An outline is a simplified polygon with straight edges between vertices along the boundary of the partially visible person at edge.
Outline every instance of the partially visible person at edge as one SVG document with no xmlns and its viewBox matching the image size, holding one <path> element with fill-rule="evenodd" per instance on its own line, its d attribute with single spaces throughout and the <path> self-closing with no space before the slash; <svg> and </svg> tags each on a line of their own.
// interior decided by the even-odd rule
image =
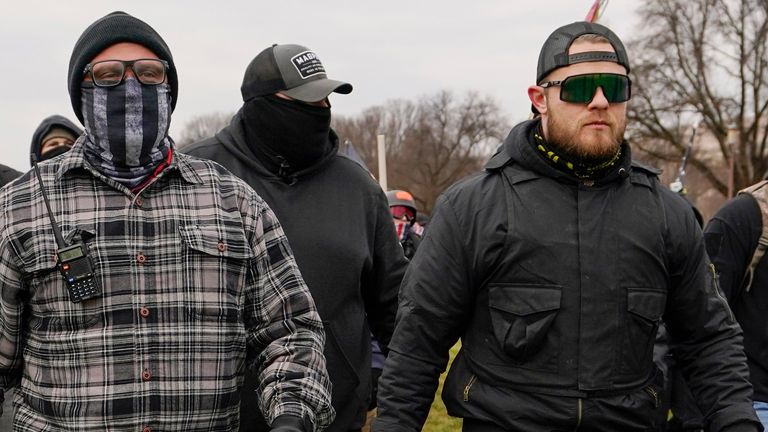
<svg viewBox="0 0 768 432">
<path fill-rule="evenodd" d="M 66 152 L 70 150 L 79 136 L 83 133 L 81 129 L 67 118 L 60 115 L 52 115 L 44 119 L 33 133 L 30 150 L 30 160 L 34 157 L 37 162 L 50 159 Z"/>
<path fill-rule="evenodd" d="M 648 431 L 660 429 L 663 378 L 652 360 L 653 343 L 662 317 L 667 326 L 671 346 L 706 417 L 708 432 L 750 432 L 763 430 L 753 410 L 741 332 L 718 288 L 696 219 L 688 204 L 658 181 L 657 172 L 632 161 L 630 145 L 624 140 L 627 103 L 631 94 L 628 57 L 622 42 L 610 29 L 598 24 L 576 22 L 556 29 L 541 47 L 535 84 L 528 88 L 529 98 L 541 117 L 516 125 L 498 152 L 487 163 L 484 171 L 449 188 L 438 200 L 424 239 L 404 278 L 395 330 L 379 387 L 378 415 L 373 424 L 373 431 L 419 431 L 424 424 L 451 346 L 461 337 L 461 348 L 450 369 L 441 394 L 450 415 L 463 418 L 463 432 L 515 431 L 538 432 L 561 430 L 600 431 Z"/>
<path fill-rule="evenodd" d="M 754 406 L 763 425 L 768 429 L 768 326 L 766 316 L 768 309 L 768 259 L 764 256 L 758 261 L 751 274 L 747 274 L 754 253 L 757 247 L 768 217 L 762 213 L 761 208 L 752 194 L 741 193 L 721 208 L 707 224 L 704 234 L 707 250 L 718 272 L 720 286 L 731 306 L 735 317 L 744 332 L 744 342 L 751 382 L 754 388 Z M 765 197 L 765 187 L 753 193 L 762 193 Z"/>
<path fill-rule="evenodd" d="M 161 36 L 145 22 L 123 12 L 114 12 L 93 22 L 77 40 L 69 64 L 68 81 L 72 107 L 86 129 L 69 152 L 39 164 L 40 178 L 33 170 L 0 192 L 0 206 L 7 210 L 0 215 L 0 386 L 20 388 L 14 397 L 13 430 L 34 431 L 173 430 L 182 431 L 238 430 L 242 376 L 247 369 L 259 378 L 260 407 L 276 432 L 320 431 L 331 422 L 330 387 L 322 353 L 325 331 L 281 228 L 270 208 L 250 187 L 217 164 L 177 153 L 167 131 L 178 94 L 177 72 L 171 52 Z M 45 185 L 55 219 L 68 245 L 85 244 L 74 255 L 89 257 L 98 289 L 81 300 L 63 276 L 70 254 L 60 254 L 63 264 L 57 266 L 57 241 L 45 208 L 39 179 Z"/>
<path fill-rule="evenodd" d="M 392 190 L 385 192 L 396 232 L 405 256 L 409 260 L 413 257 L 420 242 L 423 229 L 416 220 L 417 214 L 415 202 L 412 195 L 408 192 L 403 190 Z M 371 345 L 372 349 L 371 368 L 372 384 L 371 399 L 368 418 L 363 431 L 369 431 L 371 421 L 375 417 L 376 401 L 378 389 L 378 382 L 381 375 L 386 357 L 377 340 L 373 336 Z"/>
<path fill-rule="evenodd" d="M 399 240 L 405 255 L 409 260 L 412 259 L 421 241 L 423 233 L 423 228 L 417 221 L 417 212 L 415 202 L 412 195 L 408 192 L 403 190 L 390 190 L 386 194 L 390 210 Z"/>
<path fill-rule="evenodd" d="M 5 165 L 0 164 L 0 187 L 1 187 L 9 183 L 15 179 L 21 176 L 23 173 Z"/>
<path fill-rule="evenodd" d="M 331 127 L 331 110 L 329 96 L 332 92 L 347 94 L 353 90 L 350 84 L 328 78 L 323 65 L 315 52 L 302 45 L 282 44 L 265 48 L 247 65 L 241 89 L 244 104 L 228 125 L 213 138 L 185 147 L 183 151 L 218 162 L 253 186 L 273 209 L 284 227 L 302 273 L 316 303 L 326 331 L 325 357 L 333 388 L 332 399 L 337 418 L 327 430 L 344 432 L 360 430 L 366 419 L 372 385 L 371 370 L 371 330 L 385 352 L 393 330 L 399 286 L 407 263 L 396 237 L 384 193 L 363 167 L 338 153 L 339 139 Z M 262 431 L 264 426 L 255 409 L 259 394 L 248 392 L 260 382 L 255 375 L 247 375 L 241 410 L 245 431 Z"/>
</svg>

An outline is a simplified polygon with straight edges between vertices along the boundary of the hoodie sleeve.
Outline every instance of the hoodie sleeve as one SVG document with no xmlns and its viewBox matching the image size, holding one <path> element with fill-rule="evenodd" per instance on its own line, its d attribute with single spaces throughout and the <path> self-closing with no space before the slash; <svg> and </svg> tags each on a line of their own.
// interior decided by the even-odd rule
<svg viewBox="0 0 768 432">
<path fill-rule="evenodd" d="M 397 238 L 385 195 L 380 189 L 374 198 L 375 224 L 373 243 L 373 262 L 369 270 L 362 277 L 363 296 L 367 316 L 372 332 L 385 353 L 393 332 L 399 288 L 407 265 L 407 261 Z"/>
</svg>

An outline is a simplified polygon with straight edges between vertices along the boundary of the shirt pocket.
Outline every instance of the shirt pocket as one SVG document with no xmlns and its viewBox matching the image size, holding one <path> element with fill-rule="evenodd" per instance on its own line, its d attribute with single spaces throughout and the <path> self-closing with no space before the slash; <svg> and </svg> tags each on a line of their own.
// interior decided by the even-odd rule
<svg viewBox="0 0 768 432">
<path fill-rule="evenodd" d="M 626 289 L 627 300 L 627 312 L 625 316 L 625 332 L 624 337 L 620 338 L 622 346 L 622 356 L 625 372 L 631 373 L 640 371 L 650 363 L 653 348 L 661 318 L 665 309 L 666 291 L 639 287 L 630 287 Z"/>
<path fill-rule="evenodd" d="M 248 276 L 249 262 L 254 255 L 242 227 L 234 224 L 197 224 L 178 227 L 185 248 L 184 252 L 186 265 L 183 270 L 185 299 L 189 313 L 195 319 L 209 321 L 242 322 L 239 300 Z"/>
<path fill-rule="evenodd" d="M 491 321 L 494 335 L 505 351 L 516 363 L 522 363 L 533 356 L 545 345 L 549 331 L 561 307 L 561 295 L 562 287 L 557 285 L 511 284 L 490 284 L 489 289 L 489 302 Z M 555 359 L 557 353 L 553 352 L 551 357 Z M 558 344 L 551 343 L 553 347 Z"/>
<path fill-rule="evenodd" d="M 48 334 L 55 338 L 57 334 L 83 331 L 102 327 L 104 320 L 102 295 L 76 303 L 70 300 L 68 287 L 57 266 L 57 254 L 58 246 L 52 232 L 38 234 L 31 240 L 24 243 L 21 249 L 20 259 L 23 265 L 24 283 L 29 293 L 28 303 L 30 308 L 29 323 L 30 330 Z M 78 228 L 63 232 L 66 243 L 70 245 L 80 242 L 84 242 L 89 255 L 92 255 L 89 242 L 95 235 L 94 231 Z"/>
</svg>

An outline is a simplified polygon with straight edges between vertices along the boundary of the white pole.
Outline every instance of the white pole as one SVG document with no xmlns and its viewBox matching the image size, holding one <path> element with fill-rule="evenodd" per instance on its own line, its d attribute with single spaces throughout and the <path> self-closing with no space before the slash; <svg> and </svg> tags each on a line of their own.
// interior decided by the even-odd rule
<svg viewBox="0 0 768 432">
<path fill-rule="evenodd" d="M 387 184 L 386 157 L 385 134 L 378 134 L 377 137 L 378 167 L 379 175 L 379 182 L 381 187 L 384 191 L 388 191 Z"/>
</svg>

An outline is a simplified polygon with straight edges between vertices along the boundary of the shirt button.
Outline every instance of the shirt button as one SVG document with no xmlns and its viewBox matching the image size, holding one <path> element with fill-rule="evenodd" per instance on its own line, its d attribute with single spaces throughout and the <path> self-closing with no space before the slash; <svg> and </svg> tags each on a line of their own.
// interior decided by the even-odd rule
<svg viewBox="0 0 768 432">
<path fill-rule="evenodd" d="M 143 205 L 143 199 L 141 197 L 137 197 L 135 201 L 135 205 L 138 207 L 142 207 Z"/>
<path fill-rule="evenodd" d="M 147 318 L 150 314 L 150 309 L 146 307 L 141 307 L 139 310 L 140 316 L 144 318 Z"/>
<path fill-rule="evenodd" d="M 136 261 L 141 264 L 145 263 L 146 259 L 146 256 L 141 253 L 138 253 L 136 257 Z"/>
<path fill-rule="evenodd" d="M 142 380 L 145 381 L 150 381 L 152 376 L 149 370 L 150 369 L 144 369 L 142 373 Z"/>
<path fill-rule="evenodd" d="M 142 429 L 142 432 L 152 432 L 152 428 L 148 426 L 147 426 Z"/>
<path fill-rule="evenodd" d="M 221 252 L 225 252 L 227 248 L 227 244 L 222 241 L 220 241 L 217 246 L 218 251 Z"/>
</svg>

